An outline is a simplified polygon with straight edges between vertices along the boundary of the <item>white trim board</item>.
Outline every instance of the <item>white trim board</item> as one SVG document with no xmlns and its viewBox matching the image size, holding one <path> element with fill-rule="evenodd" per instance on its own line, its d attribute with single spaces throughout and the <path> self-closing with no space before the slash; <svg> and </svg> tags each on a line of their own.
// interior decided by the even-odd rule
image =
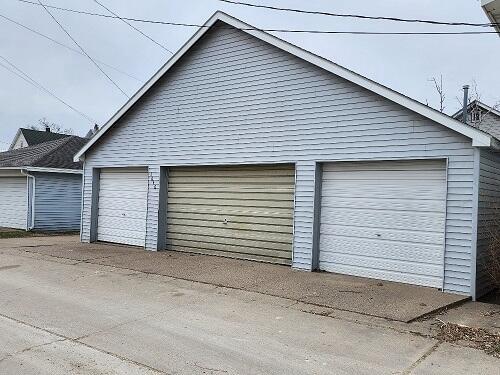
<svg viewBox="0 0 500 375">
<path fill-rule="evenodd" d="M 22 171 L 36 172 L 45 173 L 54 173 L 77 174 L 83 174 L 83 170 L 79 169 L 72 169 L 54 168 L 36 167 L 25 166 L 21 167 L 0 167 L 0 171 L 17 171 L 15 170 Z"/>
<path fill-rule="evenodd" d="M 86 152 L 128 111 L 175 63 L 218 21 L 225 23 L 308 62 L 386 98 L 463 135 L 471 139 L 473 146 L 482 147 L 493 147 L 492 137 L 486 133 L 456 120 L 419 102 L 343 67 L 270 34 L 258 29 L 220 11 L 217 11 L 166 63 L 161 69 L 150 79 L 121 107 L 100 130 L 74 157 L 75 162 L 80 161 Z"/>
</svg>

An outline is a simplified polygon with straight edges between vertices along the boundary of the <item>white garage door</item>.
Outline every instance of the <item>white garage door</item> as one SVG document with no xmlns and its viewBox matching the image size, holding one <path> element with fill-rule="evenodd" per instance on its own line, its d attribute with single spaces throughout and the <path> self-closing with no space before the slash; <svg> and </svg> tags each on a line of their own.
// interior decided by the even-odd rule
<svg viewBox="0 0 500 375">
<path fill-rule="evenodd" d="M 323 169 L 320 239 L 320 268 L 327 271 L 434 287 L 442 287 L 444 252 L 444 243 L 446 180 L 445 161 L 386 161 L 382 162 L 325 163 Z"/>
<path fill-rule="evenodd" d="M 0 227 L 14 228 L 19 229 L 26 229 L 27 225 L 27 209 L 28 205 L 27 200 L 27 177 L 0 177 Z"/>
<path fill-rule="evenodd" d="M 293 165 L 272 166 L 202 167 L 174 168 L 169 169 L 167 211 L 167 248 L 171 250 L 200 253 L 284 264 L 290 264 L 292 255 L 294 184 L 295 174 Z"/>
<path fill-rule="evenodd" d="M 145 246 L 147 203 L 148 176 L 146 170 L 142 169 L 102 169 L 100 176 L 98 209 L 98 230 L 97 237 L 99 241 L 103 241 L 124 244 L 139 246 Z"/>
</svg>

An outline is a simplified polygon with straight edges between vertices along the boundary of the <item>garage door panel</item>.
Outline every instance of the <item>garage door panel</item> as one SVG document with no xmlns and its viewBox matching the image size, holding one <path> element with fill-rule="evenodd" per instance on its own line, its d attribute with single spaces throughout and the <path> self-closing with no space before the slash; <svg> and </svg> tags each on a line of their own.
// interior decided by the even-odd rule
<svg viewBox="0 0 500 375">
<path fill-rule="evenodd" d="M 147 171 L 144 169 L 135 169 L 121 168 L 119 169 L 103 169 L 100 174 L 99 195 L 98 205 L 99 209 L 98 216 L 98 224 L 97 237 L 99 241 L 103 241 L 140 246 L 145 246 L 147 202 L 147 192 L 148 186 Z"/>
<path fill-rule="evenodd" d="M 330 193 L 333 198 L 364 198 L 373 193 L 373 191 L 377 190 L 379 194 L 377 196 L 378 199 L 388 199 L 396 197 L 402 199 L 435 200 L 436 194 L 440 194 L 444 193 L 444 189 L 427 188 L 426 186 L 422 186 L 419 188 L 409 188 L 389 186 L 381 184 L 380 185 L 344 186 L 334 184 L 328 185 L 323 185 L 323 190 L 326 194 Z"/>
<path fill-rule="evenodd" d="M 442 232 L 438 230 L 434 232 L 418 230 L 412 230 L 389 228 L 370 228 L 365 226 L 339 225 L 324 224 L 321 229 L 321 234 L 326 237 L 346 237 L 364 239 L 382 240 L 391 241 L 410 242 L 435 245 L 441 246 L 442 236 Z"/>
<path fill-rule="evenodd" d="M 378 279 L 411 284 L 420 285 L 438 288 L 442 287 L 442 278 L 436 278 L 424 275 L 417 275 L 406 273 L 397 272 L 393 270 L 378 270 L 371 267 L 364 268 L 351 266 L 351 265 L 340 265 L 335 264 L 329 265 L 325 264 L 325 271 L 351 275 L 370 278 Z"/>
<path fill-rule="evenodd" d="M 101 215 L 99 219 L 99 224 L 100 228 L 119 228 L 121 225 L 128 230 L 144 231 L 145 222 L 143 217 L 138 218 L 124 217 L 103 216 Z"/>
<path fill-rule="evenodd" d="M 206 199 L 240 200 L 246 201 L 247 200 L 272 201 L 289 201 L 293 205 L 293 195 L 291 200 L 290 197 L 293 190 L 289 190 L 286 192 L 266 191 L 258 192 L 249 192 L 242 189 L 239 191 L 230 191 L 228 190 L 224 192 L 216 191 L 213 189 L 209 189 L 212 191 L 203 192 L 203 197 Z M 169 196 L 174 202 L 176 198 L 192 199 L 196 199 L 200 196 L 200 191 L 186 191 L 188 190 L 181 191 L 169 190 Z"/>
<path fill-rule="evenodd" d="M 400 273 L 418 275 L 425 275 L 426 277 L 441 278 L 442 276 L 442 267 L 439 265 L 431 265 L 424 263 L 420 263 L 410 262 L 398 259 L 378 258 L 374 257 L 370 259 L 350 254 L 335 253 L 334 255 L 329 254 L 320 260 L 334 264 L 357 267 L 360 268 L 369 268 L 377 270 L 381 270 L 392 271 L 396 270 Z"/>
<path fill-rule="evenodd" d="M 293 230 L 292 226 L 275 224 L 261 224 L 232 221 L 228 216 L 228 220 L 227 224 L 223 224 L 224 229 L 241 231 L 242 230 L 257 232 L 264 232 L 279 233 L 292 234 Z M 219 219 L 213 220 L 196 220 L 177 218 L 171 218 L 167 221 L 167 225 L 173 224 L 185 226 L 192 226 L 210 229 L 211 228 L 216 229 L 220 228 L 223 221 Z"/>
<path fill-rule="evenodd" d="M 398 161 L 324 164 L 323 170 L 320 236 L 320 268 L 329 271 L 438 287 L 442 286 L 444 252 L 444 230 L 446 210 L 446 171 L 444 161 L 431 160 L 427 161 Z"/>
<path fill-rule="evenodd" d="M 231 214 L 224 215 L 224 212 L 218 210 L 219 214 L 200 213 L 178 212 L 174 212 L 170 211 L 169 217 L 173 219 L 192 220 L 203 220 L 218 221 L 220 222 L 226 219 L 230 222 L 240 223 L 257 224 L 265 224 L 283 226 L 288 226 L 290 223 L 288 218 L 283 218 L 260 216 L 236 215 L 229 215 Z"/>
<path fill-rule="evenodd" d="M 324 236 L 320 240 L 320 246 L 323 251 L 324 259 L 328 259 L 328 256 L 335 255 L 339 253 L 357 255 L 368 259 L 375 258 L 381 258 L 405 260 L 412 259 L 418 259 L 418 262 L 424 262 L 430 264 L 442 264 L 443 259 L 439 245 L 429 245 L 415 244 L 412 246 L 408 246 L 408 242 L 400 242 L 361 238 L 342 238 L 332 235 Z"/>
<path fill-rule="evenodd" d="M 372 228 L 390 229 L 391 228 L 403 230 L 410 228 L 417 228 L 422 231 L 441 232 L 443 227 L 444 213 L 432 212 L 423 213 L 415 212 L 410 212 L 402 213 L 402 211 L 376 211 L 359 209 L 357 210 L 334 209 L 330 210 L 322 210 L 321 218 L 323 225 L 351 225 L 356 226 L 360 225 L 360 217 L 362 217 L 361 225 L 365 227 Z"/>
<path fill-rule="evenodd" d="M 27 229 L 27 224 L 28 205 L 27 200 L 27 177 L 0 177 L 0 227 L 14 228 L 19 229 Z"/>
<path fill-rule="evenodd" d="M 253 254 L 255 255 L 276 258 L 289 259 L 289 251 L 282 251 L 274 249 L 268 249 L 261 247 L 255 247 L 247 246 L 243 247 L 239 245 L 231 245 L 227 243 L 207 242 L 207 238 L 203 241 L 192 241 L 188 239 L 180 240 L 174 239 L 170 239 L 168 243 L 171 247 L 172 250 L 176 250 L 186 248 L 205 250 L 223 251 L 235 254 L 244 254 L 249 255 Z"/>
<path fill-rule="evenodd" d="M 290 264 L 293 230 L 293 214 L 295 173 L 292 166 L 238 166 L 236 167 L 217 167 L 173 168 L 169 171 L 167 207 L 167 247 L 173 250 L 206 253 L 248 259 Z"/>
<path fill-rule="evenodd" d="M 284 218 L 288 220 L 291 215 L 293 215 L 293 208 L 280 208 L 272 207 L 274 208 L 264 207 L 233 207 L 227 206 L 223 207 L 214 205 L 204 205 L 196 206 L 177 204 L 169 202 L 168 208 L 169 212 L 184 213 L 216 214 L 228 213 L 228 215 L 241 216 L 267 217 L 276 218 Z"/>
<path fill-rule="evenodd" d="M 368 210 L 386 210 L 389 206 L 391 210 L 396 211 L 434 212 L 442 212 L 444 205 L 442 200 L 435 200 L 437 199 L 428 200 L 402 199 L 373 197 L 368 199 L 357 197 L 336 197 L 331 194 L 328 203 L 324 204 L 325 207 L 340 209 L 357 209 L 361 207 Z"/>
<path fill-rule="evenodd" d="M 171 201 L 173 204 L 190 205 L 199 205 L 201 206 L 214 204 L 219 206 L 240 207 L 265 207 L 288 208 L 293 208 L 293 201 L 262 200 L 228 199 L 209 199 L 198 197 L 200 198 L 172 198 Z"/>
<path fill-rule="evenodd" d="M 292 243 L 292 239 L 289 233 L 263 232 L 262 231 L 229 229 L 225 228 L 208 228 L 173 224 L 169 224 L 167 229 L 169 233 L 188 234 L 195 234 L 210 235 L 220 237 L 226 237 L 234 239 L 239 239 L 242 244 L 247 240 L 263 240 L 271 242 L 285 243 L 290 244 Z"/>
<path fill-rule="evenodd" d="M 241 239 L 237 238 L 225 237 L 219 237 L 212 235 L 214 234 L 209 235 L 185 233 L 169 232 L 169 239 L 173 241 L 174 240 L 187 240 L 202 243 L 207 243 L 224 244 L 237 246 L 241 246 Z M 245 239 L 245 246 L 256 248 L 271 249 L 287 252 L 289 252 L 291 243 L 287 242 L 281 243 L 273 240 L 267 241 L 261 238 L 258 240 Z"/>
</svg>

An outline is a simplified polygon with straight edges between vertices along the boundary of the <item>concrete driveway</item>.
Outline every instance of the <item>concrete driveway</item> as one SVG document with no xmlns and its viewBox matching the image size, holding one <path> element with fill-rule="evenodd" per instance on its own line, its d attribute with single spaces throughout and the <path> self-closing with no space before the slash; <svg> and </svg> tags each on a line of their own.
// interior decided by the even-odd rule
<svg viewBox="0 0 500 375">
<path fill-rule="evenodd" d="M 321 314 L 314 307 L 282 298 L 157 275 L 30 251 L 36 248 L 50 247 L 50 240 L 44 239 L 42 244 L 23 248 L 0 241 L 0 373 L 11 374 L 302 374 L 457 374 L 498 374 L 499 361 L 477 350 L 440 342 L 425 335 L 404 329 L 404 323 L 383 324 L 383 320 L 362 320 L 349 312 L 334 317 Z"/>
<path fill-rule="evenodd" d="M 167 276 L 214 285 L 243 290 L 256 292 L 331 309 L 341 310 L 404 322 L 410 322 L 422 316 L 466 300 L 466 297 L 442 292 L 436 289 L 338 274 L 297 271 L 285 266 L 211 256 L 173 252 L 152 252 L 130 247 L 99 243 L 95 244 L 81 244 L 75 236 L 58 236 L 60 237 L 28 238 L 5 240 L 2 246 L 23 248 L 28 247 L 27 251 L 47 256 L 102 265 L 106 265 L 141 272 Z"/>
</svg>

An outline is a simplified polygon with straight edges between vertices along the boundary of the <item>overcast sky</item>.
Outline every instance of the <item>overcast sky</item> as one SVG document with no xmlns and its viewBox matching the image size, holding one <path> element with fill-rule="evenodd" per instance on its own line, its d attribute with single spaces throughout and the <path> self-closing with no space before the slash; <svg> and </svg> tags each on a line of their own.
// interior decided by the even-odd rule
<svg viewBox="0 0 500 375">
<path fill-rule="evenodd" d="M 438 107 L 438 97 L 430 79 L 442 75 L 447 98 L 445 112 L 453 114 L 460 106 L 456 97 L 462 97 L 462 84 L 476 82 L 484 102 L 491 104 L 500 101 L 498 65 L 500 60 L 500 38 L 496 35 L 410 36 L 332 35 L 276 33 L 276 35 L 418 100 Z M 0 17 L 0 55 L 6 58 L 69 104 L 93 118 L 101 125 L 127 100 L 86 57 L 51 42 Z M 271 28 L 362 31 L 458 31 L 466 28 L 408 24 L 385 21 L 369 21 L 290 13 L 226 4 L 216 0 L 98 0 L 120 16 L 156 20 L 202 24 L 218 9 L 222 10 L 260 28 Z M 107 66 L 101 66 L 123 90 L 132 95 L 171 55 L 119 20 L 69 13 L 58 10 L 50 10 L 91 56 L 128 74 L 124 74 Z M 245 0 L 248 2 L 330 12 L 454 21 L 488 22 L 478 0 L 335 0 Z M 73 129 L 76 135 L 84 135 L 92 124 L 45 93 L 27 83 L 0 66 L 0 149 L 7 148 L 18 128 L 35 124 L 43 117 L 64 127 Z M 18 0 L 0 0 L 0 14 L 45 34 L 73 48 L 77 48 L 40 6 L 23 3 Z M 195 32 L 197 28 L 134 23 L 139 28 L 174 52 Z M 46 4 L 75 9 L 103 13 L 108 12 L 92 0 L 44 0 Z"/>
</svg>

